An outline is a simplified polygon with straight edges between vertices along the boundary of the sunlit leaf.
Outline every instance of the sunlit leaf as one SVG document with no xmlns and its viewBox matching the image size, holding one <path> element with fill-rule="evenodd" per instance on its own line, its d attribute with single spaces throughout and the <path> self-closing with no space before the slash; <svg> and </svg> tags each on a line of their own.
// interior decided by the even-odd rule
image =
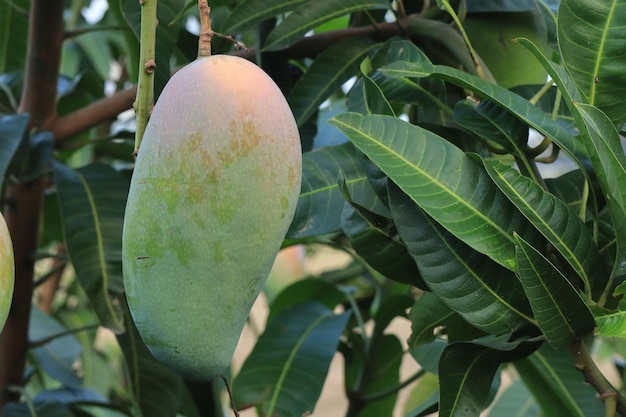
<svg viewBox="0 0 626 417">
<path fill-rule="evenodd" d="M 529 226 L 512 205 L 498 190 L 479 164 L 456 147 L 430 131 L 392 117 L 375 115 L 364 116 L 352 113 L 345 113 L 334 118 L 332 123 L 345 133 L 356 146 L 362 151 L 428 214 L 449 231 L 474 249 L 485 254 L 506 268 L 514 269 L 515 265 L 512 231 L 529 231 Z M 435 154 L 441 158 L 432 158 Z"/>
<path fill-rule="evenodd" d="M 562 349 L 575 340 L 593 331 L 595 324 L 593 316 L 587 305 L 566 277 L 561 274 L 545 257 L 529 244 L 516 235 L 516 249 L 518 264 L 518 275 L 530 303 L 539 326 L 550 344 L 556 349 Z"/>
<path fill-rule="evenodd" d="M 234 32 L 243 29 L 251 28 L 255 25 L 267 19 L 292 10 L 297 7 L 306 2 L 307 0 L 247 0 L 240 3 L 232 12 L 224 24 L 223 30 L 227 33 Z"/>
<path fill-rule="evenodd" d="M 256 405 L 262 408 L 264 414 L 280 417 L 299 417 L 308 412 L 312 412 L 319 396 L 332 358 L 336 350 L 339 338 L 351 313 L 347 312 L 337 315 L 326 307 L 316 302 L 307 302 L 284 310 L 275 316 L 269 323 L 232 383 L 235 405 Z"/>
</svg>

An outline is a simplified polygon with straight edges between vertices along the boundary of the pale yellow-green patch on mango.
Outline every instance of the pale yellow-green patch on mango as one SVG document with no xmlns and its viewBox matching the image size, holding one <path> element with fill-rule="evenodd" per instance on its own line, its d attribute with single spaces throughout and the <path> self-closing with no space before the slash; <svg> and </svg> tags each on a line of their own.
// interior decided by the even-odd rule
<svg viewBox="0 0 626 417">
<path fill-rule="evenodd" d="M 3 216 L 0 214 L 0 331 L 4 327 L 10 308 L 13 296 L 15 273 L 15 266 L 12 241 L 8 228 Z"/>
<path fill-rule="evenodd" d="M 222 373 L 229 364 L 251 307 L 263 286 L 294 214 L 301 183 L 301 148 L 297 126 L 286 100 L 274 82 L 257 66 L 241 58 L 223 55 L 199 58 L 178 72 L 168 82 L 155 106 L 144 135 L 132 179 L 125 215 L 123 239 L 124 284 L 132 317 L 145 343 L 157 359 L 188 379 L 208 380 Z"/>
</svg>

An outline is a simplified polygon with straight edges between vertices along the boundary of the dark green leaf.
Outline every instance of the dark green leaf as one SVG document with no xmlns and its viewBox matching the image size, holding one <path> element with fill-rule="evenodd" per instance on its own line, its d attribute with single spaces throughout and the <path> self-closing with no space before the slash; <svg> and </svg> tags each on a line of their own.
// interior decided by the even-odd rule
<svg viewBox="0 0 626 417">
<path fill-rule="evenodd" d="M 593 331 L 595 324 L 593 316 L 587 305 L 566 277 L 561 274 L 542 254 L 525 241 L 516 235 L 516 250 L 518 265 L 518 276 L 523 286 L 538 324 L 550 344 L 556 349 L 563 349 L 571 342 Z"/>
<path fill-rule="evenodd" d="M 63 222 L 68 251 L 79 280 L 94 308 L 102 325 L 106 326 L 115 331 L 123 331 L 120 295 L 123 291 L 123 282 L 121 270 L 121 242 L 123 218 L 129 184 L 128 179 L 109 166 L 101 165 L 91 165 L 77 170 L 73 170 L 59 163 L 54 163 L 53 167 Z"/>
<path fill-rule="evenodd" d="M 303 172 L 301 192 L 294 219 L 287 234 L 287 238 L 301 238 L 334 233 L 341 231 L 341 212 L 344 202 L 339 185 L 339 179 L 343 178 L 353 199 L 361 205 L 376 213 L 383 214 L 388 212 L 377 197 L 368 180 L 359 156 L 351 143 L 341 145 L 327 147 L 308 152 L 303 155 Z"/>
<path fill-rule="evenodd" d="M 39 402 L 32 404 L 28 404 L 25 402 L 9 402 L 3 409 L 3 417 L 33 417 L 33 408 L 37 416 L 48 417 L 75 417 L 74 415 L 67 406 L 58 402 Z"/>
<path fill-rule="evenodd" d="M 599 251 L 594 241 L 592 233 L 578 216 L 577 212 L 573 211 L 562 201 L 544 190 L 529 178 L 521 175 L 518 171 L 501 162 L 485 162 L 487 171 L 496 184 L 563 257 L 580 277 L 585 285 L 585 290 L 590 296 L 592 285 L 603 290 L 608 278 L 608 272 L 604 270 Z"/>
<path fill-rule="evenodd" d="M 546 344 L 529 357 L 513 364 L 527 387 L 539 404 L 545 416 L 564 416 L 579 417 L 600 416 L 604 415 L 604 407 L 591 385 L 585 382 L 580 372 L 575 368 L 572 356 L 556 350 Z"/>
<path fill-rule="evenodd" d="M 259 405 L 265 414 L 280 417 L 299 417 L 308 412 L 312 412 L 319 395 L 332 358 L 336 350 L 339 338 L 351 313 L 335 314 L 323 305 L 315 302 L 307 302 L 284 310 L 275 316 L 259 339 L 252 352 L 233 381 L 232 386 L 236 405 Z"/>
<path fill-rule="evenodd" d="M 333 124 L 340 128 L 358 148 L 362 151 L 430 216 L 465 243 L 509 269 L 515 269 L 514 249 L 512 231 L 529 231 L 529 226 L 508 200 L 502 195 L 477 162 L 466 155 L 459 149 L 442 138 L 427 130 L 392 117 L 375 115 L 364 116 L 352 113 L 346 113 L 333 118 Z M 434 154 L 441 158 L 433 158 Z"/>
<path fill-rule="evenodd" d="M 368 58 L 361 63 L 363 95 L 363 101 L 365 105 L 365 114 L 377 114 L 391 116 L 396 116 L 395 112 L 390 104 L 387 100 L 381 88 L 370 78 L 369 74 L 371 62 Z"/>
<path fill-rule="evenodd" d="M 0 26 L 2 29 L 0 32 L 0 74 L 16 71 L 23 72 L 26 55 L 28 35 L 28 12 L 30 8 L 30 0 L 18 0 L 6 1 L 0 1 Z"/>
<path fill-rule="evenodd" d="M 502 267 L 485 256 L 473 250 L 440 227 L 430 219 L 404 193 L 393 187 L 390 191 L 390 206 L 398 232 L 417 264 L 421 275 L 431 290 L 435 294 L 449 307 L 478 329 L 494 333 L 506 333 L 534 320 L 527 315 L 530 309 L 523 293 L 521 285 L 512 272 Z"/>
<path fill-rule="evenodd" d="M 380 9 L 386 9 L 390 6 L 387 0 L 322 0 L 308 2 L 296 9 L 281 22 L 269 35 L 264 46 L 264 50 L 277 50 L 286 48 L 295 42 L 303 36 L 309 31 L 326 22 L 338 17 L 365 10 Z"/>
<path fill-rule="evenodd" d="M 117 335 L 117 339 L 120 345 L 126 364 L 129 389 L 134 407 L 138 407 L 144 417 L 170 417 L 177 414 L 181 406 L 182 391 L 184 383 L 181 377 L 175 374 L 155 359 L 150 353 L 144 344 L 132 320 L 126 304 L 126 300 L 122 299 L 124 306 L 123 310 L 126 321 L 126 331 L 122 334 Z"/>
<path fill-rule="evenodd" d="M 498 397 L 493 405 L 490 409 L 488 416 L 491 417 L 538 417 L 539 407 L 537 402 L 525 386 L 522 381 L 516 380 Z"/>
<path fill-rule="evenodd" d="M 413 259 L 409 254 L 405 245 L 400 239 L 392 220 L 369 211 L 352 201 L 346 201 L 342 213 L 341 225 L 344 233 L 349 240 L 354 250 L 373 268 L 391 280 L 415 286 L 423 289 L 427 288 L 420 276 L 417 267 Z"/>
<path fill-rule="evenodd" d="M 277 16 L 283 13 L 288 12 L 306 2 L 307 0 L 247 0 L 240 3 L 232 12 L 224 24 L 223 30 L 228 33 L 244 29 L 252 28 L 257 24 L 269 18 Z"/>
<path fill-rule="evenodd" d="M 536 10 L 535 0 L 466 0 L 467 6 L 467 11 L 471 13 L 485 13 L 508 12 L 513 12 L 532 11 Z"/>
<path fill-rule="evenodd" d="M 26 132 L 30 118 L 28 114 L 18 114 L 16 115 L 6 115 L 0 117 L 0 184 L 4 183 L 4 178 L 9 165 L 23 138 Z"/>
<path fill-rule="evenodd" d="M 558 42 L 562 60 L 584 98 L 586 103 L 593 105 L 604 111 L 615 125 L 622 126 L 626 120 L 626 62 L 623 57 L 626 46 L 626 39 L 623 35 L 623 23 L 626 18 L 626 3 L 619 1 L 561 0 L 557 16 Z"/>
<path fill-rule="evenodd" d="M 499 352 L 480 345 L 469 343 L 455 343 L 447 346 L 442 353 L 439 363 L 440 395 L 439 416 L 445 417 L 458 416 L 468 417 L 473 416 L 478 417 L 487 404 L 490 393 L 493 378 L 500 365 L 502 359 Z"/>
<path fill-rule="evenodd" d="M 410 312 L 409 317 L 411 321 L 411 335 L 408 341 L 409 347 L 412 350 L 423 344 L 432 342 L 435 338 L 434 330 L 439 327 L 445 326 L 448 321 L 454 319 L 457 314 L 452 310 L 438 297 L 434 293 L 426 292 L 415 301 L 415 302 Z"/>
<path fill-rule="evenodd" d="M 315 301 L 322 304 L 331 310 L 346 299 L 345 294 L 335 286 L 325 281 L 318 279 L 312 278 L 300 280 L 288 286 L 277 295 L 271 304 L 268 319 L 269 322 L 273 317 L 287 308 L 298 304 L 302 304 L 308 301 Z"/>
<path fill-rule="evenodd" d="M 329 47 L 319 54 L 308 69 L 298 80 L 289 93 L 288 99 L 298 125 L 302 126 L 317 110 L 322 102 L 358 71 L 360 62 L 375 44 L 363 38 L 352 37 L 343 40 Z"/>
</svg>

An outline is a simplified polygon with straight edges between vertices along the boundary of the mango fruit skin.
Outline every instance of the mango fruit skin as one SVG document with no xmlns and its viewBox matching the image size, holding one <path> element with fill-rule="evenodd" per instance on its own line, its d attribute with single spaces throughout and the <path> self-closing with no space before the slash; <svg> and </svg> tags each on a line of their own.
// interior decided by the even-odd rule
<svg viewBox="0 0 626 417">
<path fill-rule="evenodd" d="M 0 330 L 2 330 L 6 322 L 10 310 L 14 288 L 15 272 L 15 266 L 12 240 L 4 217 L 0 213 Z"/>
<path fill-rule="evenodd" d="M 133 173 L 125 215 L 123 237 L 123 266 L 126 295 L 133 320 L 144 342 L 155 357 L 174 371 L 191 380 L 209 380 L 222 373 L 229 365 L 251 307 L 262 288 L 294 215 L 301 184 L 301 148 L 297 126 L 284 96 L 271 79 L 257 66 L 241 58 L 218 55 L 198 59 L 174 74 L 162 92 L 153 110 L 142 141 Z"/>
</svg>

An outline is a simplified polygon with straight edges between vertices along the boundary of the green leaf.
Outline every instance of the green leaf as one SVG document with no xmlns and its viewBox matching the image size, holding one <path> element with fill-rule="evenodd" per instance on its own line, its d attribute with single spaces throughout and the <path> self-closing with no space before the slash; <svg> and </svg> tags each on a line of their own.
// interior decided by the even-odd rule
<svg viewBox="0 0 626 417">
<path fill-rule="evenodd" d="M 472 249 L 443 229 L 425 215 L 410 198 L 396 188 L 390 188 L 390 206 L 398 232 L 417 264 L 421 275 L 431 291 L 439 297 L 448 307 L 457 312 L 468 322 L 479 329 L 493 333 L 507 333 L 533 321 L 527 314 L 530 310 L 521 285 L 513 273 Z"/>
<path fill-rule="evenodd" d="M 514 246 L 512 236 L 513 231 L 528 231 L 529 226 L 508 200 L 498 190 L 479 164 L 456 147 L 430 131 L 392 117 L 375 115 L 364 116 L 352 113 L 346 113 L 333 118 L 332 123 L 345 133 L 354 144 L 363 152 L 427 213 L 449 231 L 474 249 L 485 254 L 508 269 L 515 269 Z"/>
<path fill-rule="evenodd" d="M 377 114 L 391 116 L 396 116 L 395 112 L 391 105 L 385 96 L 382 90 L 373 80 L 369 75 L 371 68 L 371 62 L 368 58 L 362 61 L 361 66 L 363 94 L 363 101 L 365 109 L 365 114 Z"/>
<path fill-rule="evenodd" d="M 123 311 L 126 322 L 126 331 L 122 334 L 117 335 L 117 339 L 122 351 L 126 363 L 127 379 L 134 407 L 138 407 L 143 417 L 170 417 L 177 414 L 181 406 L 182 391 L 184 382 L 182 378 L 157 361 L 148 350 L 144 344 L 133 322 L 124 297 L 122 301 L 124 304 Z"/>
<path fill-rule="evenodd" d="M 17 150 L 27 131 L 28 124 L 30 119 L 29 114 L 21 114 L 0 116 L 0 185 L 4 183 L 4 178 L 15 153 Z"/>
<path fill-rule="evenodd" d="M 594 334 L 598 336 L 615 337 L 626 338 L 626 309 L 622 306 L 616 310 L 610 310 L 598 307 L 593 305 L 591 309 L 594 315 L 595 321 L 597 326 L 594 332 Z"/>
<path fill-rule="evenodd" d="M 0 34 L 0 74 L 4 74 L 10 72 L 23 72 L 27 47 L 29 21 L 28 14 L 30 7 L 30 0 L 18 0 L 6 1 L 0 1 Z"/>
<path fill-rule="evenodd" d="M 618 277 L 626 275 L 626 156 L 622 147 L 618 132 L 605 114 L 596 107 L 576 102 L 575 107 L 580 113 L 588 139 L 585 143 L 595 172 L 606 199 L 609 211 L 613 224 L 616 241 L 616 257 L 613 269 L 613 276 Z"/>
<path fill-rule="evenodd" d="M 264 46 L 264 50 L 270 51 L 283 49 L 294 43 L 308 32 L 323 23 L 338 17 L 365 10 L 380 9 L 389 9 L 389 4 L 387 0 L 320 0 L 308 2 L 298 8 L 284 19 L 269 35 Z"/>
<path fill-rule="evenodd" d="M 121 242 L 123 218 L 129 184 L 128 179 L 109 166 L 101 165 L 91 165 L 77 170 L 73 170 L 55 161 L 53 168 L 68 251 L 79 281 L 91 302 L 102 325 L 118 332 L 123 331 L 124 327 L 122 316 L 120 296 L 123 292 L 123 281 L 121 267 Z"/>
<path fill-rule="evenodd" d="M 495 401 L 488 414 L 489 417 L 538 417 L 539 407 L 537 402 L 525 386 L 522 381 L 516 380 L 505 390 L 501 394 Z"/>
<path fill-rule="evenodd" d="M 238 5 L 232 12 L 227 19 L 222 30 L 226 33 L 230 33 L 244 29 L 252 28 L 257 24 L 269 18 L 274 17 L 283 13 L 288 12 L 306 2 L 308 0 L 245 0 Z"/>
<path fill-rule="evenodd" d="M 579 217 L 577 213 L 571 209 L 561 200 L 550 193 L 545 191 L 536 183 L 529 178 L 522 175 L 516 170 L 501 162 L 495 161 L 485 162 L 485 167 L 493 180 L 512 202 L 566 260 L 583 281 L 587 294 L 591 295 L 592 286 L 603 290 L 608 278 L 608 273 L 604 270 L 599 251 L 594 241 L 592 233 Z"/>
<path fill-rule="evenodd" d="M 516 235 L 516 250 L 518 265 L 518 276 L 523 286 L 538 324 L 550 344 L 556 349 L 562 349 L 566 347 L 573 341 L 593 331 L 595 324 L 593 316 L 587 305 L 566 277 L 561 274 L 542 254 L 525 241 Z"/>
<path fill-rule="evenodd" d="M 604 415 L 604 407 L 591 385 L 585 382 L 580 372 L 576 369 L 572 355 L 555 350 L 545 343 L 540 349 L 526 359 L 514 362 L 514 366 L 527 387 L 539 404 L 545 416 L 564 416 L 577 417 L 600 416 Z"/>
<path fill-rule="evenodd" d="M 297 281 L 284 289 L 276 296 L 271 305 L 269 315 L 267 320 L 269 321 L 280 312 L 290 307 L 310 301 L 315 301 L 322 304 L 332 310 L 339 304 L 346 300 L 345 294 L 332 284 L 316 278 L 310 278 Z"/>
<path fill-rule="evenodd" d="M 522 97 L 508 90 L 456 69 L 442 65 L 434 65 L 424 62 L 397 62 L 379 70 L 384 74 L 391 77 L 400 77 L 419 78 L 429 76 L 433 76 L 463 88 L 471 90 L 480 98 L 488 99 L 507 109 L 522 121 L 553 140 L 559 147 L 563 151 L 574 160 L 578 160 L 577 155 L 585 154 L 581 145 L 574 136 L 557 121 L 551 119 L 550 115 L 546 113 Z"/>
<path fill-rule="evenodd" d="M 398 237 L 394 224 L 390 219 L 371 212 L 354 202 L 348 196 L 349 201 L 345 202 L 342 213 L 341 224 L 343 232 L 350 241 L 352 248 L 373 268 L 388 278 L 392 280 L 425 289 L 426 285 L 420 276 L 414 261 L 409 254 L 405 245 Z"/>
<path fill-rule="evenodd" d="M 351 313 L 348 312 L 336 315 L 328 308 L 316 302 L 307 302 L 284 310 L 278 314 L 269 322 L 265 331 L 260 337 L 252 352 L 243 365 L 238 375 L 233 379 L 232 383 L 235 405 L 240 406 L 244 404 L 261 406 L 264 415 L 280 417 L 299 417 L 308 412 L 312 412 L 319 396 L 331 361 L 344 328 Z"/>
<path fill-rule="evenodd" d="M 316 112 L 322 102 L 358 71 L 360 62 L 375 45 L 371 42 L 364 38 L 352 37 L 343 40 L 331 46 L 319 54 L 308 69 L 297 81 L 289 93 L 288 100 L 297 122 L 300 127 Z"/>
<path fill-rule="evenodd" d="M 457 314 L 452 310 L 438 297 L 433 293 L 429 292 L 425 292 L 416 300 L 410 312 L 409 317 L 411 324 L 411 335 L 408 341 L 410 351 L 423 344 L 432 342 L 435 338 L 434 330 L 441 326 L 445 326 L 446 322 L 453 319 Z"/>
<path fill-rule="evenodd" d="M 626 47 L 626 39 L 623 35 L 623 23 L 626 18 L 626 2 L 620 1 L 561 0 L 557 16 L 558 43 L 563 64 L 574 80 L 586 103 L 593 105 L 605 112 L 614 125 L 621 126 L 626 120 L 626 62 L 622 56 Z"/>
<path fill-rule="evenodd" d="M 3 409 L 3 417 L 33 417 L 33 415 L 37 416 L 54 417 L 75 417 L 67 405 L 56 402 L 36 402 L 32 404 L 28 404 L 25 402 L 8 402 L 6 406 Z"/>
<path fill-rule="evenodd" d="M 344 180 L 352 198 L 361 205 L 378 214 L 384 214 L 388 212 L 378 198 L 369 182 L 361 161 L 352 144 L 347 143 L 340 145 L 321 148 L 304 154 L 303 159 L 301 192 L 297 206 L 294 219 L 287 234 L 287 238 L 302 238 L 334 233 L 341 231 L 341 211 L 345 200 L 342 196 L 339 184 L 340 178 Z"/>
<path fill-rule="evenodd" d="M 478 417 L 487 404 L 490 393 L 493 378 L 500 365 L 501 360 L 500 352 L 483 346 L 471 343 L 455 343 L 447 346 L 443 352 L 439 362 L 440 394 L 439 416 L 444 417 L 460 416 L 467 417 L 474 416 Z"/>
</svg>

